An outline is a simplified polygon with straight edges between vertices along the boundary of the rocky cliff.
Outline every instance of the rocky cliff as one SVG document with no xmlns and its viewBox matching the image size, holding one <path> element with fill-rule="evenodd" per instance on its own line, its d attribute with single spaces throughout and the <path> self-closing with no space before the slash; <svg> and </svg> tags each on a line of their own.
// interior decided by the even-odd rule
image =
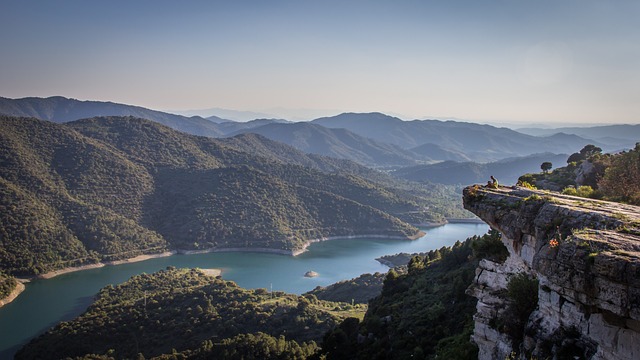
<svg viewBox="0 0 640 360">
<path fill-rule="evenodd" d="M 496 189 L 474 186 L 464 189 L 464 207 L 501 232 L 504 245 L 508 248 L 510 255 L 502 264 L 482 259 L 476 273 L 476 279 L 467 292 L 478 299 L 473 339 L 480 348 L 479 359 L 504 359 L 514 352 L 518 358 L 559 359 L 640 359 L 640 207 L 626 205 L 521 188 L 502 188 Z M 508 285 L 519 274 L 525 274 L 533 280 L 537 280 L 537 305 L 533 311 L 525 315 L 523 327 L 515 330 L 509 318 L 515 299 L 509 297 Z"/>
</svg>

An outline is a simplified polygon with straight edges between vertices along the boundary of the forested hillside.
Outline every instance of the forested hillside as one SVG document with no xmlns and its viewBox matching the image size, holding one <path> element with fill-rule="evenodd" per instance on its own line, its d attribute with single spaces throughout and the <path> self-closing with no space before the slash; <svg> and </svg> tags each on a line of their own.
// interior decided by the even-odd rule
<svg viewBox="0 0 640 360">
<path fill-rule="evenodd" d="M 156 253 L 169 249 L 252 248 L 291 252 L 301 248 L 307 240 L 321 237 L 364 234 L 382 234 L 406 238 L 419 233 L 416 228 L 408 224 L 432 221 L 452 210 L 444 188 L 434 188 L 429 195 L 409 196 L 409 187 L 402 189 L 364 179 L 350 170 L 341 171 L 339 162 L 328 172 L 326 159 L 314 160 L 319 165 L 311 168 L 289 163 L 286 156 L 269 155 L 262 157 L 239 150 L 238 143 L 184 134 L 153 122 L 129 117 L 96 118 L 65 124 L 57 124 L 29 118 L 1 117 L 0 148 L 0 239 L 0 265 L 10 273 L 20 275 L 36 274 L 76 265 L 127 258 L 146 253 Z"/>
<path fill-rule="evenodd" d="M 305 294 L 311 294 L 322 300 L 347 302 L 350 303 L 358 303 L 367 304 L 372 299 L 381 294 L 385 274 L 377 272 L 374 274 L 365 274 L 353 279 L 343 281 L 324 287 L 318 286 Z"/>
<path fill-rule="evenodd" d="M 236 354 L 244 354 L 245 358 L 307 358 L 317 351 L 317 344 L 325 333 L 349 316 L 361 317 L 367 306 L 317 300 L 313 295 L 304 297 L 278 292 L 270 293 L 264 289 L 248 290 L 238 287 L 235 283 L 211 277 L 198 270 L 168 269 L 149 275 L 139 275 L 118 286 L 108 286 L 102 289 L 93 304 L 79 317 L 71 321 L 61 323 L 25 346 L 16 355 L 16 359 L 57 359 L 95 354 L 115 358 L 139 358 L 139 353 L 146 358 L 167 354 L 165 358 L 177 358 L 224 359 Z"/>
<path fill-rule="evenodd" d="M 381 295 L 370 301 L 364 320 L 360 324 L 354 319 L 343 322 L 337 329 L 326 335 L 321 350 L 328 359 L 477 359 L 477 348 L 470 340 L 476 303 L 476 299 L 464 293 L 475 275 L 475 270 L 480 258 L 489 258 L 500 262 L 505 260 L 508 254 L 496 230 L 485 235 L 472 237 L 451 247 L 430 251 L 423 256 L 415 256 L 409 261 L 407 274 L 400 274 L 391 269 L 385 279 Z"/>
<path fill-rule="evenodd" d="M 11 294 L 11 293 L 15 288 L 17 284 L 17 282 L 15 278 L 6 275 L 0 271 L 0 300 L 2 300 Z"/>
</svg>

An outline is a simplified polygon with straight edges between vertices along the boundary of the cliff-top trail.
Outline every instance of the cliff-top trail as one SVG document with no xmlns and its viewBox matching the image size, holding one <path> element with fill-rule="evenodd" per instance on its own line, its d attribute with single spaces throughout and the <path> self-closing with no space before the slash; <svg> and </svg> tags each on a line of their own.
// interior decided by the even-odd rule
<svg viewBox="0 0 640 360">
<path fill-rule="evenodd" d="M 496 189 L 472 185 L 463 191 L 464 206 L 504 235 L 502 239 L 511 256 L 503 263 L 481 260 L 476 280 L 468 292 L 478 299 L 474 338 L 480 349 L 479 359 L 503 359 L 514 350 L 520 357 L 555 358 L 616 359 L 640 359 L 640 207 L 565 195 L 545 191 L 503 187 Z M 513 301 L 505 294 L 509 281 L 520 272 L 538 280 L 538 305 L 528 317 L 520 338 L 514 339 L 513 330 L 500 325 L 506 309 Z"/>
</svg>

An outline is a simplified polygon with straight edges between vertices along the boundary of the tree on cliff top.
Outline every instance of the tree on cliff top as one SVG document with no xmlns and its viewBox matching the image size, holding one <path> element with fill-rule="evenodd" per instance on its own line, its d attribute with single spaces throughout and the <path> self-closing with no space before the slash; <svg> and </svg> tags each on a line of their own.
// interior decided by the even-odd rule
<svg viewBox="0 0 640 360">
<path fill-rule="evenodd" d="M 548 173 L 549 169 L 550 171 L 552 167 L 553 166 L 551 162 L 543 162 L 540 167 L 545 174 Z"/>
<path fill-rule="evenodd" d="M 623 152 L 613 157 L 611 161 L 611 165 L 606 169 L 604 177 L 599 181 L 598 185 L 601 192 L 608 198 L 612 200 L 625 202 L 636 205 L 640 205 L 640 143 L 636 143 L 635 148 L 627 152 Z"/>
</svg>

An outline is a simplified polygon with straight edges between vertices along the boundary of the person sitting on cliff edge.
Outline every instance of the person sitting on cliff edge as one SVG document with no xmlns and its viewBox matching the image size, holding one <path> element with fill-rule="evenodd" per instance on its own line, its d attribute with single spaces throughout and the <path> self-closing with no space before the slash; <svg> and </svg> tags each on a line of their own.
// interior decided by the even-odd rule
<svg viewBox="0 0 640 360">
<path fill-rule="evenodd" d="M 499 184 L 496 178 L 492 175 L 491 174 L 490 179 L 487 184 L 486 187 L 491 188 L 497 189 L 499 185 Z"/>
</svg>

